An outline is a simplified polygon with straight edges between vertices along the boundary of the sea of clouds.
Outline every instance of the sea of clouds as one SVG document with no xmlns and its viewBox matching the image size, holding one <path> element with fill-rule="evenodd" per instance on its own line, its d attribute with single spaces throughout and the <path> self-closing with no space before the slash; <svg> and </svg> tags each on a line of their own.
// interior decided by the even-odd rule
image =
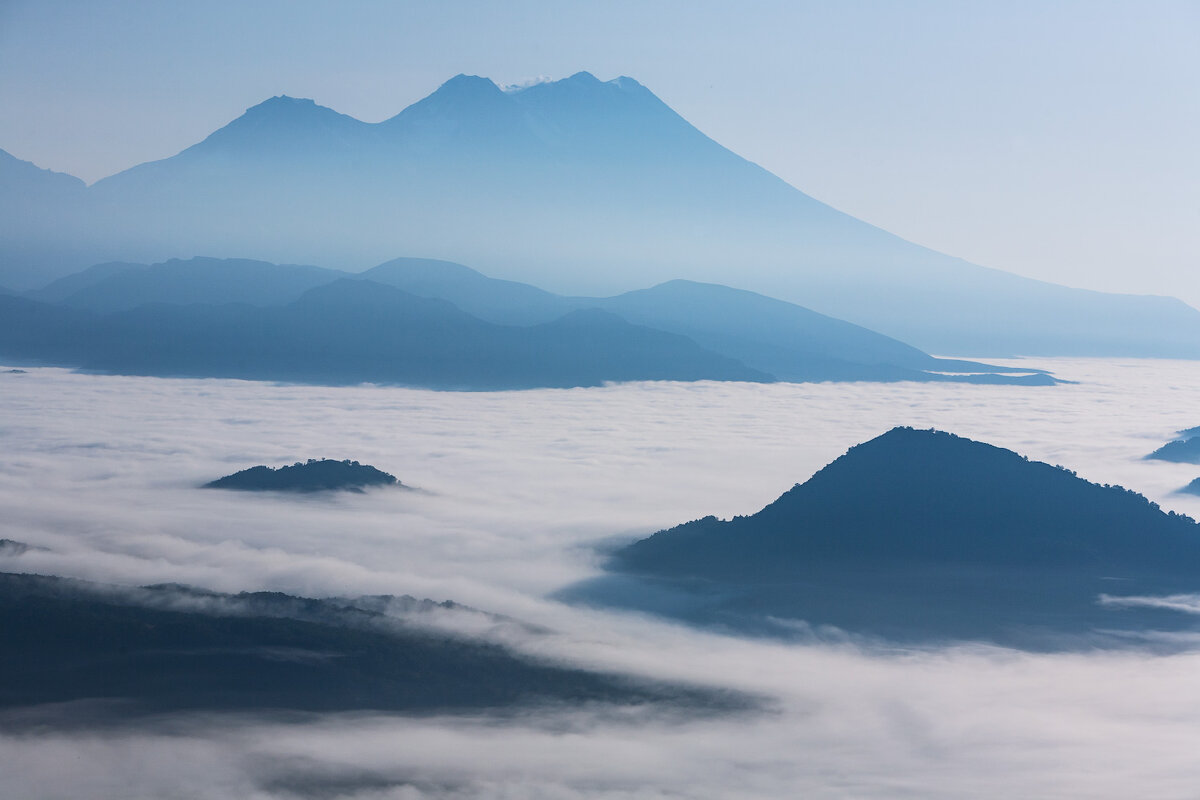
<svg viewBox="0 0 1200 800">
<path fill-rule="evenodd" d="M 503 717 L 409 718 L 368 713 L 293 717 L 176 715 L 117 730 L 44 730 L 0 723 L 0 795 L 18 797 L 711 798 L 840 797 L 1192 797 L 1200 780 L 1200 652 L 1109 651 L 1033 654 L 977 645 L 897 651 L 831 635 L 820 645 L 736 639 L 643 616 L 567 606 L 550 598 L 565 586 L 597 574 L 603 549 L 699 516 L 752 513 L 854 445 L 897 425 L 936 427 L 1068 467 L 1089 480 L 1127 486 L 1171 509 L 1200 517 L 1200 498 L 1173 493 L 1200 473 L 1200 467 L 1141 460 L 1179 429 L 1200 425 L 1200 371 L 1189 361 L 1039 360 L 1073 385 L 1039 388 L 942 384 L 826 384 L 638 383 L 586 389 L 485 393 L 448 393 L 372 386 L 329 388 L 228 381 L 109 377 L 44 368 L 0 375 L 0 535 L 35 547 L 0 551 L 0 570 L 54 574 L 129 585 L 174 581 L 222 591 L 269 589 L 310 596 L 392 594 L 452 600 L 550 629 L 542 634 L 449 614 L 437 623 L 500 640 L 537 658 L 747 691 L 770 698 L 766 710 L 722 716 L 684 716 L 677 710 L 569 709 Z M 392 473 L 415 490 L 298 498 L 199 489 L 199 484 L 255 464 L 277 465 L 321 457 L 356 459 Z M 1167 600 L 1184 613 L 1200 604 L 1186 597 Z"/>
</svg>

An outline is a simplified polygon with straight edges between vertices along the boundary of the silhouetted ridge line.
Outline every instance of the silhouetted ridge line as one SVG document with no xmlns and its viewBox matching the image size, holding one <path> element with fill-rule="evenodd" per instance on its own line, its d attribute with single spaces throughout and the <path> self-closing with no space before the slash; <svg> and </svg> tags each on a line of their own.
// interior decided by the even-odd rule
<svg viewBox="0 0 1200 800">
<path fill-rule="evenodd" d="M 1063 468 L 1029 460 L 1009 450 L 942 432 L 898 428 L 857 446 L 754 515 L 720 523 L 712 517 L 659 533 L 620 552 L 616 563 L 629 568 L 645 565 L 677 572 L 721 568 L 721 561 L 701 562 L 696 554 L 708 548 L 729 553 L 728 568 L 789 569 L 794 563 L 773 560 L 783 554 L 796 559 L 834 559 L 858 563 L 889 564 L 905 560 L 968 564 L 1128 568 L 1200 569 L 1200 528 L 1188 517 L 1166 513 L 1143 496 L 1121 487 L 1089 483 Z M 674 554 L 671 562 L 657 557 L 660 552 Z"/>
<path fill-rule="evenodd" d="M 372 466 L 350 460 L 310 459 L 306 462 L 274 468 L 261 465 L 249 468 L 205 484 L 203 488 L 230 489 L 248 491 L 283 491 L 306 492 L 344 490 L 361 492 L 365 488 L 375 486 L 402 486 L 395 477 Z"/>
<path fill-rule="evenodd" d="M 305 99 L 272 97 L 174 156 L 131 168 L 89 186 L 0 154 L 0 271 L 0 282 L 22 291 L 98 261 L 146 262 L 216 248 L 267 260 L 338 264 L 361 269 L 401 250 L 456 257 L 493 272 L 582 294 L 611 293 L 680 277 L 711 283 L 734 283 L 903 340 L 928 352 L 962 355 L 1140 355 L 1200 357 L 1200 312 L 1171 298 L 1123 296 L 1071 289 L 981 267 L 920 247 L 831 208 L 716 143 L 630 77 L 601 81 L 587 73 L 506 92 L 484 77 L 459 75 L 383 123 L 363 123 Z"/>
<path fill-rule="evenodd" d="M 497 325 L 467 314 L 445 300 L 421 297 L 367 280 L 341 278 L 307 290 L 286 305 L 258 307 L 238 303 L 181 305 L 152 303 L 105 315 L 0 294 L 0 356 L 122 374 L 279 380 L 338 385 L 368 382 L 454 390 L 498 390 L 599 385 L 608 381 L 669 380 L 712 380 L 771 381 L 771 375 L 704 348 L 684 336 L 635 325 L 607 313 L 524 327 Z M 288 279 L 288 292 L 302 288 Z"/>
<path fill-rule="evenodd" d="M 710 516 L 659 532 L 614 552 L 608 565 L 612 576 L 566 590 L 564 596 L 670 614 L 743 632 L 791 635 L 825 625 L 902 640 L 985 639 L 1039 649 L 1124 641 L 1115 633 L 1197 628 L 1194 618 L 1175 612 L 1097 603 L 1099 596 L 1149 596 L 1200 591 L 1200 525 L 1122 487 L 1089 483 L 1065 468 L 1029 460 L 1009 450 L 938 431 L 898 428 L 856 446 L 755 514 L 723 521 Z"/>
<path fill-rule="evenodd" d="M 470 712 L 554 703 L 670 704 L 695 709 L 722 710 L 747 707 L 749 699 L 702 688 L 659 683 L 536 661 L 497 644 L 411 622 L 412 616 L 433 611 L 432 605 L 403 598 L 313 599 L 266 591 L 231 595 L 170 585 L 136 588 L 112 586 L 46 576 L 0 573 L 0 709 L 87 700 L 93 703 L 61 713 L 49 706 L 40 718 L 43 725 L 84 725 L 176 710 L 291 709 L 309 711 L 380 710 L 407 712 Z M 462 606 L 436 605 L 443 613 L 466 613 Z"/>
<path fill-rule="evenodd" d="M 1200 435 L 1191 432 L 1197 429 L 1191 429 L 1180 432 L 1181 437 L 1160 447 L 1145 457 L 1146 459 L 1180 463 L 1200 464 Z"/>
</svg>

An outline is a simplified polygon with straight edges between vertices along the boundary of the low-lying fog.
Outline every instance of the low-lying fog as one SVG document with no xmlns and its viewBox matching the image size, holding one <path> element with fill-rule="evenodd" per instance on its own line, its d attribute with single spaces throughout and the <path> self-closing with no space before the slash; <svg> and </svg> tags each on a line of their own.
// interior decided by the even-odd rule
<svg viewBox="0 0 1200 800">
<path fill-rule="evenodd" d="M 597 571 L 596 549 L 700 516 L 752 513 L 854 445 L 899 424 L 944 429 L 1077 470 L 1082 478 L 1134 488 L 1168 508 L 1200 517 L 1200 498 L 1172 494 L 1200 473 L 1200 467 L 1140 460 L 1181 428 L 1200 425 L 1200 371 L 1193 362 L 1038 360 L 1073 385 L 1045 388 L 935 384 L 635 384 L 589 389 L 488 393 L 447 393 L 379 387 L 334 388 L 80 375 L 52 368 L 0 374 L 0 536 L 46 549 L 0 556 L 0 569 L 129 584 L 179 582 L 226 591 L 270 589 L 311 596 L 389 593 L 452 600 L 548 627 L 555 633 L 523 639 L 519 629 L 475 630 L 537 655 L 593 667 L 732 687 L 776 697 L 771 711 L 720 718 L 684 718 L 663 712 L 581 709 L 498 719 L 341 715 L 292 719 L 182 715 L 115 731 L 66 733 L 14 727 L 0 736 L 0 785 L 8 797 L 205 797 L 506 798 L 1115 796 L 1191 797 L 1200 781 L 1200 652 L 1169 655 L 1112 652 L 1036 655 L 976 646 L 902 653 L 825 635 L 825 643 L 804 645 L 734 639 L 647 618 L 564 606 L 546 596 Z M 199 490 L 199 484 L 255 464 L 279 465 L 312 457 L 351 458 L 381 468 L 420 492 L 385 490 L 329 498 Z"/>
</svg>

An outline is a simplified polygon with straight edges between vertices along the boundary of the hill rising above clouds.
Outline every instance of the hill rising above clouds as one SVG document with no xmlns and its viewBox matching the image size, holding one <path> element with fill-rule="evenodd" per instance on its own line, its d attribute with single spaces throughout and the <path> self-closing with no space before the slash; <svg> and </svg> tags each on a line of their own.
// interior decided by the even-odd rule
<svg viewBox="0 0 1200 800">
<path fill-rule="evenodd" d="M 1066 469 L 1028 460 L 1011 451 L 941 432 L 898 428 L 854 448 L 756 514 L 722 521 L 710 516 L 659 532 L 614 553 L 610 566 L 616 573 L 645 582 L 641 591 L 630 590 L 628 579 L 592 587 L 593 597 L 635 605 L 615 598 L 618 584 L 629 598 L 643 598 L 651 611 L 666 608 L 645 587 L 690 597 L 674 603 L 672 612 L 696 620 L 762 633 L 783 619 L 900 639 L 986 639 L 1026 645 L 1087 636 L 1099 629 L 1196 628 L 1189 615 L 1161 610 L 1145 597 L 1200 591 L 1200 526 L 1188 517 L 1167 513 L 1135 492 L 1084 481 Z"/>
<path fill-rule="evenodd" d="M 637 81 L 624 77 L 604 82 L 580 72 L 563 80 L 505 92 L 485 78 L 460 75 L 390 119 L 369 125 L 303 99 L 273 97 L 174 157 L 141 165 L 85 187 L 5 156 L 22 181 L 0 191 L 0 207 L 19 211 L 0 220 L 0 283 L 27 288 L 103 260 L 145 261 L 198 252 L 361 269 L 400 252 L 419 252 L 476 265 L 490 273 L 537 283 L 568 294 L 613 293 L 676 279 L 734 285 L 799 304 L 943 355 L 1140 355 L 1200 357 L 1200 312 L 1170 298 L 1119 296 L 1060 287 L 980 267 L 914 245 L 830 208 L 707 138 Z"/>
<path fill-rule="evenodd" d="M 349 460 L 310 459 L 306 462 L 273 468 L 262 465 L 249 468 L 207 483 L 203 488 L 224 489 L 247 491 L 285 491 L 306 493 L 326 491 L 349 491 L 360 492 L 365 488 L 376 486 L 401 486 L 395 477 L 372 466 Z"/>
</svg>

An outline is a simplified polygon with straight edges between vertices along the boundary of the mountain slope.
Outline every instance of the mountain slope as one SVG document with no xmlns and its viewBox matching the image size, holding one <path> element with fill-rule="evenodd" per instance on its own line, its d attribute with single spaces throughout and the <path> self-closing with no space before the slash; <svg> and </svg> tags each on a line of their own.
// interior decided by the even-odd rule
<svg viewBox="0 0 1200 800">
<path fill-rule="evenodd" d="M 235 378 L 335 384 L 374 382 L 448 389 L 483 390 L 597 385 L 606 381 L 653 380 L 771 380 L 771 376 L 704 349 L 687 338 L 630 324 L 613 315 L 594 310 L 573 312 L 554 322 L 526 328 L 494 325 L 467 314 L 445 301 L 422 298 L 370 281 L 342 279 L 310 290 L 289 305 L 260 308 L 242 304 L 208 305 L 151 304 L 107 315 L 38 303 L 26 298 L 0 297 L 0 355 L 124 374 Z"/>
<path fill-rule="evenodd" d="M 1188 616 L 1097 601 L 1104 596 L 1157 595 L 1200 590 L 1200 526 L 1188 517 L 1165 513 L 1143 497 L 1120 487 L 1092 484 L 1059 467 L 1026 460 L 1013 452 L 940 432 L 898 428 L 856 447 L 754 515 L 721 522 L 711 516 L 654 534 L 613 554 L 611 570 L 698 595 L 688 613 L 698 619 L 761 631 L 771 618 L 801 620 L 904 639 L 987 638 L 1011 643 L 1032 641 L 1032 633 L 1082 635 L 1097 628 L 1148 627 L 1194 628 Z"/>
<path fill-rule="evenodd" d="M 396 287 L 417 296 L 447 300 L 470 314 L 498 324 L 517 325 L 530 325 L 548 322 L 580 306 L 565 298 L 526 284 L 490 278 L 464 265 L 434 259 L 396 258 L 360 273 L 361 278 Z"/>
<path fill-rule="evenodd" d="M 1012 355 L 1146 355 L 1200 357 L 1200 312 L 1170 298 L 1116 296 L 1059 287 L 976 266 L 909 243 L 824 205 L 705 137 L 638 82 L 624 77 L 605 82 L 581 73 L 560 81 L 505 93 L 485 78 L 458 76 L 391 119 L 375 124 L 362 123 L 306 101 L 274 97 L 171 159 L 144 164 L 99 182 L 86 190 L 86 208 L 55 215 L 56 238 L 48 241 L 42 263 L 47 279 L 98 260 L 155 260 L 198 252 L 360 268 L 402 251 L 427 253 L 572 294 L 610 293 L 677 278 L 731 284 L 800 304 L 941 354 Z M 81 263 L 55 243 L 92 254 Z M 5 272 L 0 282 L 19 283 Z"/>
<path fill-rule="evenodd" d="M 463 265 L 430 259 L 398 258 L 352 277 L 389 285 L 419 297 L 446 300 L 475 317 L 497 324 L 526 326 L 548 323 L 573 311 L 605 309 L 631 323 L 691 338 L 707 349 L 784 380 L 955 381 L 1052 385 L 1056 381 L 1034 369 L 1015 369 L 933 358 L 897 341 L 792 304 L 726 287 L 678 281 L 610 298 L 561 297 L 526 284 L 489 278 Z M 70 307 L 102 312 L 128 310 L 150 303 L 241 303 L 259 306 L 286 305 L 308 290 L 348 275 L 335 270 L 243 260 L 198 258 L 149 266 L 118 263 L 95 266 L 25 296 L 53 300 Z"/>
<path fill-rule="evenodd" d="M 255 305 L 280 305 L 296 301 L 306 290 L 330 283 L 347 275 L 339 271 L 310 266 L 273 264 L 245 259 L 193 258 L 185 261 L 176 259 L 151 266 L 119 264 L 98 265 L 82 273 L 62 279 L 27 295 L 32 298 L 102 313 L 129 310 L 148 303 L 200 304 L 244 303 Z"/>
<path fill-rule="evenodd" d="M 240 491 L 294 492 L 305 493 L 339 491 L 362 492 L 364 488 L 379 486 L 402 486 L 395 477 L 372 466 L 349 460 L 310 459 L 306 462 L 274 468 L 263 465 L 251 467 L 206 483 L 202 488 L 235 490 Z"/>
<path fill-rule="evenodd" d="M 1200 429 L 1187 429 L 1178 433 L 1180 437 L 1158 448 L 1144 458 L 1150 460 L 1157 460 L 1180 463 L 1200 464 Z"/>
<path fill-rule="evenodd" d="M 615 313 L 630 322 L 688 337 L 709 349 L 787 381 L 869 380 L 952 380 L 1050 385 L 1055 381 L 1034 369 L 1011 369 L 975 363 L 938 359 L 896 340 L 790 303 L 729 287 L 678 280 L 608 298 L 563 297 L 523 283 L 493 279 L 462 265 L 437 260 L 400 258 L 361 273 L 361 277 L 392 285 L 417 295 L 447 300 L 478 317 L 503 324 L 529 325 L 554 318 L 571 309 L 595 307 Z M 1017 377 L 1003 377 L 1004 372 L 1031 373 Z M 954 376 L 934 373 L 975 373 Z"/>
<path fill-rule="evenodd" d="M 0 707 L 9 708 L 77 700 L 108 701 L 91 711 L 116 718 L 180 709 L 203 710 L 293 709 L 311 711 L 370 710 L 464 712 L 557 702 L 670 703 L 716 707 L 731 701 L 698 689 L 638 683 L 621 677 L 527 660 L 500 646 L 414 625 L 373 609 L 391 598 L 311 599 L 266 592 L 226 595 L 174 586 L 115 587 L 44 576 L 0 573 L 0 636 L 6 644 L 0 663 Z M 83 709 L 69 714 L 74 725 L 88 721 Z"/>
</svg>

